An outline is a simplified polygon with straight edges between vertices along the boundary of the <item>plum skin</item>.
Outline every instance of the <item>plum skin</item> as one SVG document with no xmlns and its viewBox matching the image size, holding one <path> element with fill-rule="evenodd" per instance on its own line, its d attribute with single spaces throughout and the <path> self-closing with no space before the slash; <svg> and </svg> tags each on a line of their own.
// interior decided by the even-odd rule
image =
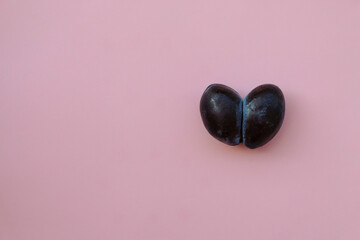
<svg viewBox="0 0 360 240">
<path fill-rule="evenodd" d="M 272 84 L 264 84 L 259 86 L 254 89 L 242 100 L 239 94 L 233 89 L 227 86 L 220 84 L 211 84 L 203 93 L 200 103 L 200 111 L 203 123 L 210 134 L 215 138 L 224 143 L 233 146 L 242 143 L 247 147 L 252 149 L 263 146 L 273 138 L 277 133 L 282 125 L 285 113 L 285 100 L 282 91 L 276 86 Z"/>
<path fill-rule="evenodd" d="M 200 103 L 200 113 L 205 127 L 213 137 L 224 143 L 232 146 L 240 144 L 242 140 L 241 127 L 242 129 L 242 100 L 239 94 L 233 89 L 227 86 L 220 84 L 212 84 L 204 91 Z"/>
<path fill-rule="evenodd" d="M 263 84 L 252 90 L 245 98 L 243 104 L 243 123 L 242 128 L 243 144 L 249 148 L 256 148 L 264 145 L 272 139 L 278 132 L 282 125 L 285 113 L 285 101 L 284 96 L 280 88 L 272 84 Z"/>
</svg>

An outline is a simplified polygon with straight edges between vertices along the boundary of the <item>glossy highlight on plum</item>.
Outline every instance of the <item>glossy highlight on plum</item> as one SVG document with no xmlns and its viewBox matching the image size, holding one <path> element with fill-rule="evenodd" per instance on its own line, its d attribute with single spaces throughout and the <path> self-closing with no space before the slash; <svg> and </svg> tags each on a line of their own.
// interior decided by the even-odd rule
<svg viewBox="0 0 360 240">
<path fill-rule="evenodd" d="M 243 143 L 248 148 L 255 148 L 263 146 L 274 137 L 281 127 L 285 113 L 285 101 L 284 96 L 280 88 L 272 84 L 267 84 L 261 85 L 252 90 L 243 100 L 234 89 L 222 84 L 212 84 L 206 88 L 200 101 L 200 111 L 203 123 L 208 132 L 216 139 L 226 144 L 233 146 Z"/>
</svg>

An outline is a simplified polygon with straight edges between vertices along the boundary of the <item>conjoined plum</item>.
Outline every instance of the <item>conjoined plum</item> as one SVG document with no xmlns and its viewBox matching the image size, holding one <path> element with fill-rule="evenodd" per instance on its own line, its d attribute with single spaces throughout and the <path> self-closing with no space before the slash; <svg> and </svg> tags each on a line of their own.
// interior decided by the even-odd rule
<svg viewBox="0 0 360 240">
<path fill-rule="evenodd" d="M 266 84 L 258 86 L 254 89 L 242 100 L 240 96 L 236 91 L 229 87 L 221 84 L 211 84 L 205 91 L 202 96 L 200 103 L 200 113 L 205 127 L 212 136 L 222 142 L 232 146 L 242 143 L 249 148 L 256 148 L 262 146 L 271 140 L 279 130 L 283 122 L 285 111 L 285 100 L 282 91 L 276 86 L 272 84 Z"/>
</svg>

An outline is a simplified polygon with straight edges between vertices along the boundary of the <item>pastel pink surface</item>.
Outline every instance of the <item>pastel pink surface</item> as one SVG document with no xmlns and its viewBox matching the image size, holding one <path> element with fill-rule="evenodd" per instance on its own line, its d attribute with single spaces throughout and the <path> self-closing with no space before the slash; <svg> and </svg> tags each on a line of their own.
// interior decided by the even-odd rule
<svg viewBox="0 0 360 240">
<path fill-rule="evenodd" d="M 355 0 L 335 1 L 278 1 L 159 1 L 99 1 L 25 1 L 1 0 L 0 7 L 0 240 L 127 239 L 161 240 L 184 239 L 190 240 L 245 239 L 249 240 L 360 239 L 360 149 L 359 145 L 360 67 L 360 2 Z M 262 83 L 274 83 L 283 90 L 286 100 L 286 113 L 283 127 L 270 144 L 256 150 L 227 146 L 213 139 L 204 129 L 199 112 L 199 102 L 202 92 L 210 83 L 223 83 L 237 90 L 243 96 Z"/>
</svg>

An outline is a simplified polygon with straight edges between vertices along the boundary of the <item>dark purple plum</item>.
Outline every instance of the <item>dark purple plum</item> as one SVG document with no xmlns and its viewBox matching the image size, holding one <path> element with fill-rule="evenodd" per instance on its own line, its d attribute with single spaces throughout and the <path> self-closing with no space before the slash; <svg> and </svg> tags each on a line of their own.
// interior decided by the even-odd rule
<svg viewBox="0 0 360 240">
<path fill-rule="evenodd" d="M 205 126 L 209 133 L 215 138 L 224 143 L 232 146 L 237 145 L 242 141 L 241 137 L 242 137 L 241 131 L 242 127 L 242 101 L 240 95 L 236 91 L 229 87 L 221 84 L 211 84 L 203 93 L 200 103 L 200 110 L 202 119 Z"/>
<path fill-rule="evenodd" d="M 265 84 L 257 87 L 248 94 L 244 100 L 243 105 L 243 121 L 242 128 L 243 144 L 250 148 L 256 148 L 262 146 L 271 140 L 279 130 L 283 122 L 285 111 L 285 101 L 283 93 L 277 86 L 270 84 Z"/>
</svg>

